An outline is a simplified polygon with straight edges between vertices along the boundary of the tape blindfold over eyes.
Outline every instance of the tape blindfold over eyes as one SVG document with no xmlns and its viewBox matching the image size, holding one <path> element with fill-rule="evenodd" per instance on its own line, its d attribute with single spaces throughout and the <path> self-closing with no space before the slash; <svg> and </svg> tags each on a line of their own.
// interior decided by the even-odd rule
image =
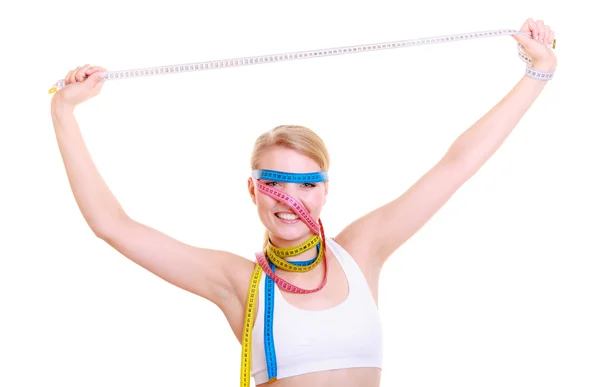
<svg viewBox="0 0 600 387">
<path fill-rule="evenodd" d="M 320 171 L 319 172 L 303 173 L 291 173 L 272 170 L 261 169 L 261 170 L 252 170 L 252 176 L 257 179 L 262 179 L 272 181 L 295 183 L 305 183 L 328 182 L 328 172 L 324 172 Z"/>
</svg>

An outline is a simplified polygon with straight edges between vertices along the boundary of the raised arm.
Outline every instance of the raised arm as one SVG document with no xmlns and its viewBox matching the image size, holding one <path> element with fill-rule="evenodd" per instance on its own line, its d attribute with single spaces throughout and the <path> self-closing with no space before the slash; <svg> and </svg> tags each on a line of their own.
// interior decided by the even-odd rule
<svg viewBox="0 0 600 387">
<path fill-rule="evenodd" d="M 545 87 L 547 81 L 534 79 L 525 75 L 503 99 L 455 140 L 441 160 L 404 193 L 392 201 L 356 220 L 343 230 L 335 239 L 347 249 L 356 260 L 366 268 L 380 268 L 389 256 L 421 228 L 451 197 L 499 148 Z M 533 59 L 533 69 L 551 72 L 556 68 L 556 58 L 547 45 L 553 41 L 553 32 L 540 21 L 536 22 L 528 18 L 520 31 L 529 32 L 540 41 L 522 36 L 514 36 L 524 47 L 529 56 Z"/>
<path fill-rule="evenodd" d="M 135 263 L 174 285 L 198 295 L 213 302 L 222 309 L 240 306 L 239 311 L 243 313 L 241 305 L 253 265 L 250 261 L 242 257 L 223 251 L 200 248 L 183 243 L 132 219 L 125 212 L 104 181 L 92 160 L 84 141 L 74 113 L 75 105 L 98 94 L 102 85 L 98 80 L 103 69 L 88 67 L 75 69 L 67 75 L 67 86 L 53 97 L 51 105 L 51 114 L 56 137 L 71 189 L 81 213 L 94 234 L 106 242 Z"/>
</svg>

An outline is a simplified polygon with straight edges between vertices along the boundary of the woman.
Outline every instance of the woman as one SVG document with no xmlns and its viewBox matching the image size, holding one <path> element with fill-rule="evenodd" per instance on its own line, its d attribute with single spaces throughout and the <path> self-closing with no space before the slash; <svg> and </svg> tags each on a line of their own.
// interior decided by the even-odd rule
<svg viewBox="0 0 600 387">
<path fill-rule="evenodd" d="M 333 238 L 327 238 L 319 216 L 327 197 L 329 156 L 322 139 L 309 129 L 299 126 L 280 126 L 260 136 L 256 141 L 251 159 L 252 174 L 248 179 L 248 191 L 267 230 L 262 252 L 256 254 L 257 263 L 232 253 L 187 245 L 130 218 L 110 191 L 96 169 L 83 141 L 74 113 L 75 106 L 99 93 L 103 84 L 100 79 L 105 68 L 86 65 L 70 71 L 65 78 L 66 86 L 54 95 L 51 106 L 52 118 L 59 147 L 74 196 L 85 219 L 95 234 L 134 262 L 169 282 L 213 302 L 224 314 L 243 349 L 241 385 L 250 385 L 250 372 L 259 386 L 272 381 L 274 386 L 349 386 L 374 387 L 379 385 L 382 360 L 381 328 L 377 307 L 379 273 L 386 259 L 430 219 L 464 182 L 468 180 L 499 147 L 543 89 L 547 81 L 524 76 L 506 97 L 455 141 L 441 160 L 407 191 L 396 199 L 354 221 Z M 553 73 L 557 60 L 548 45 L 554 40 L 554 32 L 541 21 L 528 19 L 520 30 L 532 34 L 533 38 L 517 35 L 512 36 L 523 46 L 535 69 Z M 293 329 L 302 324 L 303 330 Z"/>
</svg>

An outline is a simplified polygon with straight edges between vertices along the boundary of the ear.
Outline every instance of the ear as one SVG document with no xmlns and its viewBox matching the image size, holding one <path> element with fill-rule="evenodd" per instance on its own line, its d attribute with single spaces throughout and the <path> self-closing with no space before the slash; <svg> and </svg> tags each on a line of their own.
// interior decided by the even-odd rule
<svg viewBox="0 0 600 387">
<path fill-rule="evenodd" d="M 249 177 L 248 180 L 248 190 L 251 197 L 252 202 L 256 205 L 256 201 L 255 188 L 252 177 Z"/>
</svg>

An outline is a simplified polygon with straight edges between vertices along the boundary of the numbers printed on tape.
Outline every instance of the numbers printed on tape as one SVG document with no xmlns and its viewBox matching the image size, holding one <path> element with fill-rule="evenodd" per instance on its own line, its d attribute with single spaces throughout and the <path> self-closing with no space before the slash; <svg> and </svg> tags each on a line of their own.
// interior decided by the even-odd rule
<svg viewBox="0 0 600 387">
<path fill-rule="evenodd" d="M 226 59 L 193 63 L 133 69 L 107 72 L 103 79 L 108 80 L 114 80 L 179 73 L 185 72 L 200 71 L 243 66 L 312 58 L 374 51 L 401 48 L 431 44 L 443 43 L 498 36 L 520 34 L 531 37 L 531 34 L 511 29 L 502 29 L 440 36 L 380 43 L 350 46 L 304 51 Z M 49 91 L 50 95 L 65 86 L 65 80 L 61 78 Z M 519 57 L 529 64 L 532 60 L 520 52 Z"/>
</svg>

